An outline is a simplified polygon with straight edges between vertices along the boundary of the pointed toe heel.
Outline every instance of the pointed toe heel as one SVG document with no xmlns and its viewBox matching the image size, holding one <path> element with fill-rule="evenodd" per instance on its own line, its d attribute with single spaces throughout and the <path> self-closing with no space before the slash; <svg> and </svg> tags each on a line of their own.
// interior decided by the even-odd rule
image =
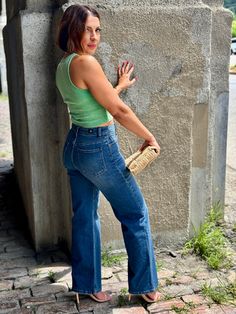
<svg viewBox="0 0 236 314">
<path fill-rule="evenodd" d="M 157 293 L 156 297 L 155 298 L 155 299 L 150 298 L 147 294 L 141 294 L 141 297 L 148 303 L 154 303 L 160 300 L 160 294 Z"/>
<path fill-rule="evenodd" d="M 79 307 L 80 302 L 79 297 L 79 293 L 76 293 L 76 302 Z"/>
</svg>

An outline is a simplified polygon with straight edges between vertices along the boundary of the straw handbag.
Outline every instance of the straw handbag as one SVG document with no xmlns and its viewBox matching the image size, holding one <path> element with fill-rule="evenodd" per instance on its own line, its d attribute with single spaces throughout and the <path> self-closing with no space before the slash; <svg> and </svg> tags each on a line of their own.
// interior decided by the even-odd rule
<svg viewBox="0 0 236 314">
<path fill-rule="evenodd" d="M 142 151 L 139 150 L 133 154 L 125 160 L 126 166 L 134 175 L 136 175 L 142 171 L 144 169 L 152 162 L 157 158 L 159 154 L 159 150 L 156 147 L 152 146 L 148 146 Z"/>
</svg>

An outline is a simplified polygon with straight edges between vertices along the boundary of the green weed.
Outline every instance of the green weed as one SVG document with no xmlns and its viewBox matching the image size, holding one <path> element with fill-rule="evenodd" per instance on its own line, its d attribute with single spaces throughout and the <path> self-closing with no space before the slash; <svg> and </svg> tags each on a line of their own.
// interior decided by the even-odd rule
<svg viewBox="0 0 236 314">
<path fill-rule="evenodd" d="M 202 286 L 201 290 L 204 296 L 206 296 L 212 299 L 215 303 L 220 304 L 225 304 L 229 303 L 236 304 L 236 281 L 233 283 L 226 284 L 222 283 L 215 287 L 211 287 L 211 285 L 206 283 Z"/>
<path fill-rule="evenodd" d="M 128 292 L 128 289 L 126 288 L 122 288 L 120 291 L 119 295 L 118 296 L 118 304 L 116 304 L 120 307 L 124 306 L 128 304 L 127 296 Z"/>
<path fill-rule="evenodd" d="M 170 279 L 168 277 L 165 281 L 166 286 L 172 285 L 173 283 L 174 282 Z"/>
<path fill-rule="evenodd" d="M 231 255 L 228 248 L 228 241 L 225 236 L 222 229 L 223 215 L 222 206 L 218 203 L 211 207 L 211 209 L 204 222 L 200 226 L 199 231 L 195 232 L 195 236 L 184 244 L 183 254 L 187 254 L 191 251 L 200 256 L 205 260 L 206 260 L 210 268 L 214 269 L 227 268 L 232 267 L 232 262 Z"/>
<path fill-rule="evenodd" d="M 116 265 L 120 265 L 122 260 L 124 259 L 125 255 L 126 254 L 120 253 L 121 254 L 116 254 L 112 253 L 111 248 L 112 247 L 107 247 L 102 253 L 101 260 L 102 258 L 102 266 L 106 267 L 110 267 Z"/>
<path fill-rule="evenodd" d="M 173 297 L 169 294 L 165 294 L 163 300 L 163 301 L 167 301 L 173 299 Z"/>
<path fill-rule="evenodd" d="M 197 306 L 192 303 L 194 302 L 189 302 L 185 304 L 184 307 L 178 307 L 174 305 L 170 308 L 177 313 L 186 314 L 184 313 L 189 313 L 189 311 L 195 307 Z"/>
<path fill-rule="evenodd" d="M 55 283 L 56 281 L 56 276 L 55 278 L 56 273 L 50 270 L 48 273 L 49 281 L 50 279 L 51 283 Z"/>
</svg>

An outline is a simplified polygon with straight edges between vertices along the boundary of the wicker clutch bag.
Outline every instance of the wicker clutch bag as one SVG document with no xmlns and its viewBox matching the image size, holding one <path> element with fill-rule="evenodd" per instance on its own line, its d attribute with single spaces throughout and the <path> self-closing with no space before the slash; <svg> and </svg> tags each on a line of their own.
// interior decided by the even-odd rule
<svg viewBox="0 0 236 314">
<path fill-rule="evenodd" d="M 159 153 L 158 149 L 156 147 L 152 146 L 147 146 L 142 152 L 139 150 L 126 159 L 125 162 L 128 169 L 135 175 L 136 175 L 139 173 L 144 169 L 152 162 L 158 157 Z"/>
</svg>

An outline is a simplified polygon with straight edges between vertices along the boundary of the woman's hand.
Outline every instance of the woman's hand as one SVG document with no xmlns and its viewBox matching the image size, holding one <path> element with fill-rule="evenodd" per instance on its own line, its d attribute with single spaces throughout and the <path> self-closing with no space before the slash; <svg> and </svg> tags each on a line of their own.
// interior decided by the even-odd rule
<svg viewBox="0 0 236 314">
<path fill-rule="evenodd" d="M 124 90 L 128 88 L 134 84 L 137 79 L 137 77 L 136 77 L 132 79 L 130 78 L 132 73 L 134 69 L 134 65 L 131 63 L 127 61 L 124 61 L 121 66 L 118 66 L 117 74 L 118 76 L 118 83 L 116 87 L 115 88 L 118 92 L 119 93 Z"/>
<path fill-rule="evenodd" d="M 156 147 L 156 148 L 158 152 L 159 155 L 160 153 L 160 147 L 156 140 L 154 136 L 153 136 L 149 139 L 151 140 L 145 140 L 143 144 L 142 145 L 139 150 L 141 150 L 141 151 L 145 149 L 148 146 L 152 146 Z"/>
</svg>

